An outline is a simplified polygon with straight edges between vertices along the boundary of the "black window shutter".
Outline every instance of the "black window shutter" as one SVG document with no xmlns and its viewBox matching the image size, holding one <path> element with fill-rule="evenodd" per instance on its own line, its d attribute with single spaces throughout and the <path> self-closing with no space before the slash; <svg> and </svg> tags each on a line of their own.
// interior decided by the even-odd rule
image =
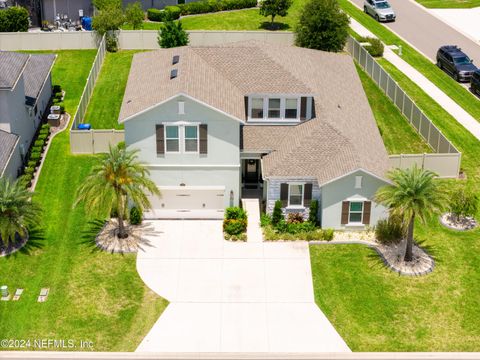
<svg viewBox="0 0 480 360">
<path fill-rule="evenodd" d="M 208 125 L 206 124 L 202 124 L 199 126 L 200 134 L 200 147 L 199 145 L 200 150 L 200 154 L 207 154 L 208 152 Z"/>
<path fill-rule="evenodd" d="M 300 118 L 301 120 L 305 120 L 306 119 L 307 109 L 307 97 L 301 97 L 300 112 Z"/>
<path fill-rule="evenodd" d="M 244 97 L 245 113 L 245 118 L 247 121 L 248 117 L 248 105 L 249 105 L 248 101 L 248 97 L 246 96 Z"/>
<path fill-rule="evenodd" d="M 164 136 L 164 125 L 156 125 L 156 147 L 157 155 L 161 155 L 165 153 Z"/>
<path fill-rule="evenodd" d="M 341 222 L 342 225 L 348 224 L 349 220 L 349 212 L 350 202 L 348 201 L 343 201 L 342 205 Z"/>
<path fill-rule="evenodd" d="M 312 196 L 312 189 L 313 187 L 311 183 L 307 183 L 304 187 L 304 207 L 309 207 L 311 202 Z"/>
<path fill-rule="evenodd" d="M 284 183 L 280 184 L 280 199 L 282 202 L 282 207 L 287 207 L 288 205 L 288 192 L 289 186 L 287 183 Z"/>
</svg>

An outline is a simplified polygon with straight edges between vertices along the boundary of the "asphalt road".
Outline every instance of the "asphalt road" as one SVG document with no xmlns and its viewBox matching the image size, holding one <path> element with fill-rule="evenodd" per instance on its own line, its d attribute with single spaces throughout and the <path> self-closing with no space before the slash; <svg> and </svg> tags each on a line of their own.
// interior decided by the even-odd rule
<svg viewBox="0 0 480 360">
<path fill-rule="evenodd" d="M 480 43 L 477 43 L 456 30 L 418 6 L 410 0 L 388 0 L 394 9 L 397 15 L 397 21 L 392 23 L 385 23 L 387 27 L 394 31 L 422 52 L 433 61 L 435 61 L 437 51 L 440 46 L 445 45 L 458 45 L 472 59 L 476 65 L 480 67 Z M 363 9 L 363 0 L 350 0 Z"/>
</svg>

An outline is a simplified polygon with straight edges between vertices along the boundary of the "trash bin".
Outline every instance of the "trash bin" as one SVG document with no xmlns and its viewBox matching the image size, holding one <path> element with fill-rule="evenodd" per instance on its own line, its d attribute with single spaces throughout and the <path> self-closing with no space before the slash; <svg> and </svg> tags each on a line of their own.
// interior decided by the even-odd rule
<svg viewBox="0 0 480 360">
<path fill-rule="evenodd" d="M 4 285 L 0 287 L 0 296 L 3 297 L 7 297 L 9 296 L 8 287 L 9 286 Z"/>
<path fill-rule="evenodd" d="M 91 125 L 87 123 L 88 124 L 79 124 L 77 128 L 79 130 L 89 130 L 91 129 Z"/>
</svg>

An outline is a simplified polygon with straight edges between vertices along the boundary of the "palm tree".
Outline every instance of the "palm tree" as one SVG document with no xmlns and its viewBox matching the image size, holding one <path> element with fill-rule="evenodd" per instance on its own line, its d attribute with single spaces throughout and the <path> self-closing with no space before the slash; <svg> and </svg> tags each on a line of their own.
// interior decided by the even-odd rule
<svg viewBox="0 0 480 360">
<path fill-rule="evenodd" d="M 28 226 L 34 223 L 38 223 L 40 216 L 40 207 L 30 200 L 33 194 L 24 187 L 20 181 L 11 181 L 4 176 L 0 180 L 0 244 L 7 246 L 15 243 L 17 236 L 25 238 L 28 232 Z"/>
<path fill-rule="evenodd" d="M 404 261 L 408 262 L 413 260 L 413 255 L 412 248 L 413 242 L 414 224 L 417 216 L 424 224 L 427 218 L 436 213 L 440 213 L 445 207 L 446 201 L 445 192 L 440 189 L 437 182 L 433 181 L 437 175 L 431 171 L 421 169 L 415 166 L 407 169 L 395 169 L 389 172 L 387 176 L 391 180 L 392 184 L 383 187 L 378 190 L 375 197 L 377 202 L 383 204 L 390 210 L 390 214 L 396 216 L 400 216 L 404 222 L 408 222 L 407 233 L 407 241 Z"/>
<path fill-rule="evenodd" d="M 149 172 L 137 159 L 138 150 L 126 150 L 123 144 L 114 147 L 110 146 L 109 152 L 100 159 L 97 165 L 94 166 L 91 172 L 77 191 L 77 199 L 74 206 L 83 201 L 87 208 L 98 214 L 108 210 L 109 215 L 113 209 L 118 215 L 118 237 L 122 239 L 129 237 L 124 225 L 124 219 L 128 200 L 133 201 L 135 204 L 143 209 L 151 209 L 151 204 L 146 193 L 159 195 L 160 193 L 155 183 L 148 178 Z"/>
</svg>

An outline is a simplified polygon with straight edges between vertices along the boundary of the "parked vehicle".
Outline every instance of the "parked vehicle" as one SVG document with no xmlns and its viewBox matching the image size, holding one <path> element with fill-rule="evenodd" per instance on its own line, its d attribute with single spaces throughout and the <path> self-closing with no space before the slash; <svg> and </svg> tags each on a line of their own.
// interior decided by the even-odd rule
<svg viewBox="0 0 480 360">
<path fill-rule="evenodd" d="M 452 76 L 456 81 L 463 82 L 469 82 L 473 74 L 477 69 L 473 62 L 459 47 L 452 45 L 447 45 L 439 48 L 436 58 L 438 67 L 446 72 Z"/>
<path fill-rule="evenodd" d="M 396 19 L 396 15 L 392 7 L 387 1 L 383 0 L 364 0 L 364 12 L 373 16 L 376 20 L 380 22 L 395 21 Z"/>
<path fill-rule="evenodd" d="M 477 70 L 472 76 L 470 80 L 471 88 L 472 92 L 478 95 L 480 95 L 480 70 Z"/>
</svg>

